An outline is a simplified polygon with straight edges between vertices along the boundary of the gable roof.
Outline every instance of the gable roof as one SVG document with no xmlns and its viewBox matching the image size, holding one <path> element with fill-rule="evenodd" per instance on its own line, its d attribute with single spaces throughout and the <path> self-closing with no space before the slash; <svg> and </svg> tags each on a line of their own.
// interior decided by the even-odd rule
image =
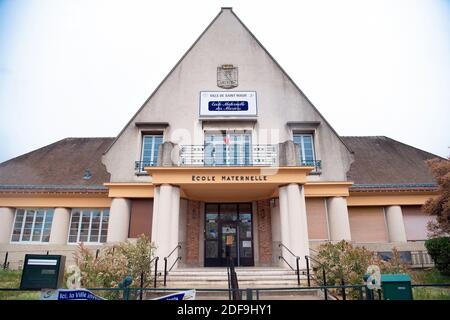
<svg viewBox="0 0 450 320">
<path fill-rule="evenodd" d="M 354 160 L 347 174 L 348 180 L 355 182 L 354 188 L 367 188 L 380 187 L 385 188 L 392 187 L 403 188 L 415 186 L 419 188 L 426 188 L 436 186 L 436 182 L 426 164 L 426 160 L 441 157 L 413 147 L 384 136 L 344 136 L 342 138 L 349 146 L 353 151 Z"/>
<path fill-rule="evenodd" d="M 110 149 L 120 137 L 126 129 L 133 121 L 138 115 L 141 111 L 174 71 L 175 71 L 180 64 L 189 53 L 193 49 L 203 36 L 223 13 L 225 11 L 229 11 L 249 34 L 280 70 L 285 77 L 291 82 L 296 89 L 308 102 L 314 110 L 323 120 L 341 142 L 347 149 L 351 153 L 352 151 L 341 138 L 335 130 L 309 99 L 302 91 L 292 79 L 275 59 L 267 50 L 262 44 L 247 27 L 239 18 L 234 12 L 231 7 L 222 7 L 220 12 L 216 16 L 201 34 L 170 71 L 157 87 L 123 128 L 111 144 L 105 151 L 106 154 Z"/>
<path fill-rule="evenodd" d="M 67 138 L 20 156 L 4 162 L 0 164 L 0 189 L 15 189 L 20 188 L 33 189 L 39 186 L 40 189 L 59 189 L 64 188 L 77 189 L 104 189 L 103 183 L 109 181 L 110 175 L 107 171 L 101 160 L 102 155 L 104 151 L 112 142 L 114 138 Z M 83 178 L 87 169 L 91 174 L 91 178 L 87 180 Z"/>
</svg>

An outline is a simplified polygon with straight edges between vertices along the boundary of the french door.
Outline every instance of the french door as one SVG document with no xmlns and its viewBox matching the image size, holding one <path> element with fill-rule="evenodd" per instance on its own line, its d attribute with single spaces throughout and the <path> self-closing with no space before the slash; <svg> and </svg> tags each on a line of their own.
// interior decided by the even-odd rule
<svg viewBox="0 0 450 320">
<path fill-rule="evenodd" d="M 205 266 L 227 266 L 226 253 L 226 249 L 227 237 L 231 242 L 231 255 L 233 258 L 235 266 L 254 266 L 253 243 L 252 216 L 251 203 L 228 203 L 214 204 L 210 203 L 205 205 L 205 249 L 204 256 Z"/>
<path fill-rule="evenodd" d="M 204 163 L 209 166 L 243 166 L 250 165 L 252 161 L 251 148 L 251 133 L 205 133 L 205 140 Z"/>
</svg>

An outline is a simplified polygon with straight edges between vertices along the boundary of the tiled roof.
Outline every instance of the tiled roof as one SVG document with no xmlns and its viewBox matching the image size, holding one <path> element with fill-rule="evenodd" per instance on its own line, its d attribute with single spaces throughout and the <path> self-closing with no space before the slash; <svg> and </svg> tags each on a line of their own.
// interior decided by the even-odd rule
<svg viewBox="0 0 450 320">
<path fill-rule="evenodd" d="M 49 190 L 47 189 L 71 189 L 75 188 L 78 190 L 103 188 L 103 183 L 109 181 L 110 175 L 101 161 L 102 154 L 112 142 L 114 138 L 67 138 L 2 163 L 0 163 L 0 185 L 3 189 L 20 188 Z"/>
<path fill-rule="evenodd" d="M 428 188 L 436 183 L 426 163 L 426 160 L 439 157 L 435 155 L 402 143 L 387 137 L 381 136 L 367 136 L 359 137 L 345 136 L 341 138 L 354 153 L 354 160 L 347 175 L 348 180 L 355 182 L 354 187 L 361 187 L 366 189 L 379 187 L 388 188 Z"/>
</svg>

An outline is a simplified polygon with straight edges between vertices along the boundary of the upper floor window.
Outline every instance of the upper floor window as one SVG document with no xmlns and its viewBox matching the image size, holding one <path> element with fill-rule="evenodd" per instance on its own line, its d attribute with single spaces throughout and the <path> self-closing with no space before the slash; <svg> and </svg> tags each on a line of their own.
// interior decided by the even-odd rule
<svg viewBox="0 0 450 320">
<path fill-rule="evenodd" d="M 158 150 L 159 146 L 163 141 L 163 134 L 144 134 L 143 136 L 142 145 L 141 160 L 143 164 L 141 170 L 142 171 L 145 166 L 156 166 L 158 158 Z"/>
<path fill-rule="evenodd" d="M 102 243 L 106 242 L 109 218 L 109 209 L 72 209 L 68 243 L 82 242 L 95 243 Z"/>
<path fill-rule="evenodd" d="M 222 133 L 224 134 L 208 133 L 205 134 L 205 144 L 204 163 L 207 165 L 218 165 L 216 166 L 234 165 L 238 166 L 243 165 L 251 165 L 251 133 L 247 132 L 245 133 Z"/>
<path fill-rule="evenodd" d="M 15 217 L 13 231 L 11 239 L 12 242 L 49 242 L 51 228 L 53 217 L 53 209 L 17 209 Z"/>
<path fill-rule="evenodd" d="M 315 160 L 314 142 L 313 135 L 311 134 L 294 134 L 293 139 L 294 143 L 299 145 L 300 153 L 300 160 L 302 165 L 313 165 Z"/>
</svg>

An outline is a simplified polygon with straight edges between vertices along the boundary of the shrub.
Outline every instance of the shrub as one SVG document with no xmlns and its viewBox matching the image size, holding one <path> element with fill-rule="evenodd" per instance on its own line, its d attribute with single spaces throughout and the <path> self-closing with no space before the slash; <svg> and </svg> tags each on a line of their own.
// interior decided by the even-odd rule
<svg viewBox="0 0 450 320">
<path fill-rule="evenodd" d="M 75 255 L 75 262 L 81 273 L 81 287 L 86 288 L 102 287 L 107 288 L 114 288 L 118 287 L 120 282 L 127 276 L 131 276 L 133 280 L 131 286 L 136 287 L 140 286 L 141 273 L 144 273 L 144 281 L 143 286 L 148 287 L 152 282 L 151 266 L 154 250 L 154 246 L 146 236 L 141 235 L 135 243 L 127 241 L 118 245 L 119 246 L 102 248 L 97 258 L 92 251 L 85 247 L 83 243 L 80 244 Z M 117 298 L 118 293 L 110 295 L 109 297 Z"/>
<path fill-rule="evenodd" d="M 436 238 L 430 239 L 425 242 L 426 247 L 428 252 L 432 258 L 434 262 L 437 269 L 444 275 L 450 275 L 450 237 L 438 237 Z"/>
<path fill-rule="evenodd" d="M 341 285 L 341 279 L 344 279 L 345 284 L 357 285 L 358 284 L 364 284 L 364 276 L 369 265 L 379 265 L 381 273 L 406 273 L 408 270 L 407 266 L 401 261 L 398 251 L 394 248 L 392 257 L 389 261 L 385 261 L 380 258 L 373 252 L 364 247 L 355 247 L 344 240 L 337 243 L 326 243 L 319 246 L 317 255 L 314 257 L 321 265 L 325 266 L 328 285 Z M 323 283 L 321 270 L 317 269 L 319 264 L 315 263 L 317 278 Z M 355 290 L 349 290 L 350 295 L 354 298 L 359 293 Z"/>
</svg>

